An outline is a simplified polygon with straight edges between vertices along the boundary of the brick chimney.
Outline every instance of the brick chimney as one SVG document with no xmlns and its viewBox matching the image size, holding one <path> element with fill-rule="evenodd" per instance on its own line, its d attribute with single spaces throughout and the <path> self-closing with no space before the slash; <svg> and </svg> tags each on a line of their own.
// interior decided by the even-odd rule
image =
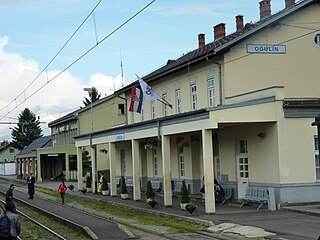
<svg viewBox="0 0 320 240">
<path fill-rule="evenodd" d="M 225 36 L 225 23 L 221 23 L 215 26 L 214 27 L 214 40 L 216 40 L 220 38 Z"/>
<path fill-rule="evenodd" d="M 285 0 L 285 8 L 287 8 L 293 6 L 295 4 L 295 0 Z"/>
<path fill-rule="evenodd" d="M 243 27 L 243 15 L 237 15 L 236 18 L 236 29 L 237 31 L 241 31 Z"/>
<path fill-rule="evenodd" d="M 260 6 L 260 19 L 262 19 L 266 17 L 271 16 L 271 0 L 263 0 L 259 2 Z"/>
<path fill-rule="evenodd" d="M 199 34 L 198 35 L 198 42 L 199 48 L 205 45 L 205 34 L 201 33 Z"/>
</svg>

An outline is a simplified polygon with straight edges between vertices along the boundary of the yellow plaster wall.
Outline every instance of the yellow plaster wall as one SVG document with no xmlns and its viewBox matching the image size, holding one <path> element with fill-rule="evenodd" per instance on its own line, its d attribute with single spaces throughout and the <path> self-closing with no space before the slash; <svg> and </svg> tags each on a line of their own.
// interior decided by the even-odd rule
<svg viewBox="0 0 320 240">
<path fill-rule="evenodd" d="M 307 8 L 283 21 L 279 24 L 257 34 L 231 49 L 229 53 L 225 55 L 223 68 L 224 76 L 224 93 L 226 97 L 232 96 L 272 86 L 285 86 L 285 98 L 296 97 L 319 97 L 318 84 L 318 80 L 314 76 L 320 76 L 320 69 L 318 66 L 318 60 L 320 56 L 320 48 L 315 47 L 312 41 L 314 34 L 307 34 L 313 31 L 312 29 L 320 29 L 320 22 L 315 20 L 320 18 L 320 7 L 319 4 L 311 8 Z M 279 44 L 286 45 L 286 54 L 248 54 L 246 51 L 246 44 Z"/>
<path fill-rule="evenodd" d="M 117 125 L 124 124 L 126 120 L 126 114 L 118 114 L 118 104 L 123 104 L 124 102 L 123 100 L 117 97 L 114 97 L 110 99 L 103 102 L 99 104 L 93 105 L 92 111 L 93 119 L 93 127 L 94 131 L 105 130 Z M 80 134 L 83 134 L 91 132 L 91 111 L 90 107 L 84 111 L 79 113 L 78 118 L 79 116 L 79 130 Z"/>
<path fill-rule="evenodd" d="M 314 118 L 287 118 L 279 122 L 279 129 L 281 129 L 279 134 L 280 156 L 281 160 L 280 164 L 281 172 L 281 183 L 312 182 L 316 181 L 315 176 L 315 155 L 314 136 L 317 135 L 317 128 L 310 125 L 314 120 Z"/>
</svg>

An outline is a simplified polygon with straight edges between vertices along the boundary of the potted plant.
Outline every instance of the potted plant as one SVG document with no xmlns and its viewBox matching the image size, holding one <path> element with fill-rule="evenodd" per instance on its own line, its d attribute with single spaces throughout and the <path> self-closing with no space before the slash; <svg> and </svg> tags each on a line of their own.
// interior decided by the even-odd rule
<svg viewBox="0 0 320 240">
<path fill-rule="evenodd" d="M 102 184 L 102 195 L 109 195 L 109 188 L 108 184 L 107 179 L 104 178 Z"/>
<path fill-rule="evenodd" d="M 128 197 L 128 192 L 125 179 L 123 175 L 121 178 L 121 187 L 120 185 L 121 189 L 121 198 L 123 199 L 127 199 Z"/>
<path fill-rule="evenodd" d="M 155 198 L 155 194 L 153 190 L 152 185 L 150 181 L 148 181 L 147 186 L 146 196 L 147 202 L 152 208 L 157 204 L 157 200 Z"/>
<path fill-rule="evenodd" d="M 197 208 L 198 206 L 192 202 L 190 202 L 186 205 L 185 209 L 191 214 L 193 214 L 193 213 Z"/>
<path fill-rule="evenodd" d="M 180 206 L 182 210 L 186 210 L 186 205 L 191 202 L 190 201 L 189 191 L 186 186 L 185 181 L 184 179 L 182 182 L 182 184 L 180 194 Z"/>
<path fill-rule="evenodd" d="M 86 179 L 86 186 L 87 192 L 92 192 L 92 179 L 90 175 L 88 175 Z"/>
</svg>

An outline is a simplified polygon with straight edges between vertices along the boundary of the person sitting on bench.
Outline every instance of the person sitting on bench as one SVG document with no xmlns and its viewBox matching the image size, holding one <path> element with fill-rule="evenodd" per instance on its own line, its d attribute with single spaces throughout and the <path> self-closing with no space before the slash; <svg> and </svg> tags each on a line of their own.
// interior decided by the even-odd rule
<svg viewBox="0 0 320 240">
<path fill-rule="evenodd" d="M 214 186 L 216 201 L 221 201 L 223 196 L 225 195 L 224 189 L 222 187 L 215 178 L 214 182 Z"/>
</svg>

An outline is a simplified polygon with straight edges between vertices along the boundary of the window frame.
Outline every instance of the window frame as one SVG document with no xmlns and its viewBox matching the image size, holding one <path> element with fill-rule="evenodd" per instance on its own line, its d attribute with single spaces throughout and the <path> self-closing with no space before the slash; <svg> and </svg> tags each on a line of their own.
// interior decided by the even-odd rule
<svg viewBox="0 0 320 240">
<path fill-rule="evenodd" d="M 214 78 L 211 78 L 207 80 L 207 88 L 208 92 L 207 90 L 208 96 L 208 106 L 210 107 L 215 106 L 215 94 L 214 89 L 215 91 L 215 85 L 214 85 L 215 83 Z M 212 80 L 212 85 L 210 85 L 210 83 Z"/>
<path fill-rule="evenodd" d="M 181 113 L 181 91 L 180 89 L 176 89 L 175 91 L 176 105 L 176 112 L 177 114 Z"/>
<path fill-rule="evenodd" d="M 190 84 L 191 98 L 191 110 L 194 111 L 192 110 L 197 110 L 197 88 L 196 84 L 192 84 L 191 86 Z"/>
</svg>

